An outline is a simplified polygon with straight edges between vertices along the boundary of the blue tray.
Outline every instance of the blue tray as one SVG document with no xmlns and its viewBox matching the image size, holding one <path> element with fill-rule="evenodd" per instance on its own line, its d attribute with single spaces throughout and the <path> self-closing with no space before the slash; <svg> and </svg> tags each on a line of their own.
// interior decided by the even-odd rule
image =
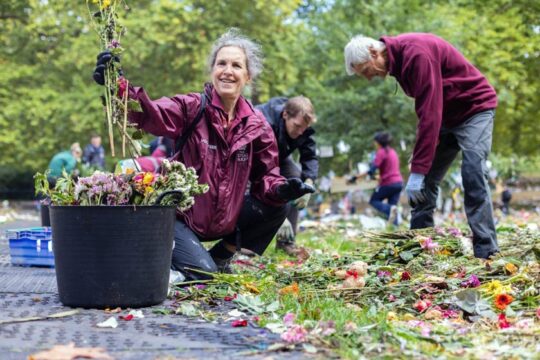
<svg viewBox="0 0 540 360">
<path fill-rule="evenodd" d="M 54 256 L 52 246 L 52 235 L 50 227 L 35 227 L 33 228 L 9 229 L 6 232 L 9 242 L 11 261 L 12 265 L 29 266 L 41 266 L 54 267 Z"/>
</svg>

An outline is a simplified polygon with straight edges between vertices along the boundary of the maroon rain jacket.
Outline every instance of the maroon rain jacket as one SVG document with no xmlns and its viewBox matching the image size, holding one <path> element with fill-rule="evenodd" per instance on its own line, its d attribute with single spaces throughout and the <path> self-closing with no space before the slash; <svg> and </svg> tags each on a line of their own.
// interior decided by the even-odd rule
<svg viewBox="0 0 540 360">
<path fill-rule="evenodd" d="M 205 115 L 197 125 L 182 149 L 181 159 L 186 166 L 194 167 L 199 177 L 199 182 L 208 184 L 210 189 L 207 193 L 197 196 L 194 206 L 185 212 L 177 214 L 191 229 L 204 238 L 218 238 L 233 232 L 243 204 L 244 195 L 248 181 L 251 181 L 251 195 L 269 205 L 280 206 L 285 204 L 276 195 L 276 187 L 286 181 L 280 174 L 278 162 L 278 150 L 273 132 L 261 113 L 255 110 L 247 100 L 240 96 L 236 106 L 236 116 L 226 131 L 221 123 L 227 116 L 219 97 L 212 85 L 207 85 L 205 89 L 208 100 L 205 111 Z M 152 101 L 143 89 L 130 87 L 128 97 L 138 100 L 144 112 L 130 112 L 129 120 L 148 132 L 154 135 L 177 139 L 195 118 L 200 107 L 201 96 L 198 92 L 185 95 L 176 95 L 170 98 L 165 97 Z"/>
<path fill-rule="evenodd" d="M 429 173 L 435 153 L 441 126 L 449 128 L 459 125 L 475 114 L 484 111 L 496 108 L 497 104 L 496 92 L 481 72 L 476 68 L 456 49 L 446 41 L 432 34 L 416 33 L 409 33 L 393 37 L 383 36 L 380 40 L 384 42 L 387 50 L 389 65 L 389 75 L 394 76 L 406 94 L 415 99 L 415 107 L 418 118 L 416 140 L 411 167 L 411 172 L 425 174 Z"/>
</svg>

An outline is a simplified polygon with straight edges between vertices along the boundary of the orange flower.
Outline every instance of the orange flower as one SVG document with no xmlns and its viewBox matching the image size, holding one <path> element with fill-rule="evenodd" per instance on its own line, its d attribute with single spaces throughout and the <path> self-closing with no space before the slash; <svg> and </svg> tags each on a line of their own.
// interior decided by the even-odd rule
<svg viewBox="0 0 540 360">
<path fill-rule="evenodd" d="M 258 294 L 261 292 L 256 286 L 250 283 L 247 283 L 243 284 L 246 289 L 253 293 Z"/>
<path fill-rule="evenodd" d="M 299 294 L 299 292 L 300 290 L 297 282 L 293 282 L 292 284 L 283 288 L 279 290 L 279 294 L 281 295 L 292 294 L 292 295 L 297 297 Z"/>
<path fill-rule="evenodd" d="M 505 293 L 501 293 L 501 294 L 496 295 L 494 302 L 496 307 L 501 310 L 505 310 L 507 306 L 513 302 L 514 298 L 510 295 Z"/>
<path fill-rule="evenodd" d="M 516 273 L 518 269 L 514 264 L 509 262 L 505 264 L 505 269 L 508 273 L 512 275 Z"/>
</svg>

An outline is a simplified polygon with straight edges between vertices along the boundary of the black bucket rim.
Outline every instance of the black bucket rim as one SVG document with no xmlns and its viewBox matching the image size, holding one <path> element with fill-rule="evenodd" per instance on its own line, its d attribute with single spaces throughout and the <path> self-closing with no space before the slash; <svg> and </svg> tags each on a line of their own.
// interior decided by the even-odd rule
<svg viewBox="0 0 540 360">
<path fill-rule="evenodd" d="M 139 207 L 146 208 L 176 208 L 176 206 L 174 205 L 138 205 L 134 204 L 122 205 L 56 205 L 50 204 L 48 209 L 53 208 L 135 208 Z"/>
</svg>

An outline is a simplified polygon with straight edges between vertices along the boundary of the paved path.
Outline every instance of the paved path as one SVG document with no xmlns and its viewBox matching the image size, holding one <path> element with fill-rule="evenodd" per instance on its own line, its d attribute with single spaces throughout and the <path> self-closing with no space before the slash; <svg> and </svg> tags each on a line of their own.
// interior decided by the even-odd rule
<svg viewBox="0 0 540 360">
<path fill-rule="evenodd" d="M 227 323 L 209 323 L 197 319 L 174 315 L 164 315 L 154 314 L 151 307 L 142 309 L 145 318 L 128 321 L 119 320 L 119 325 L 116 329 L 108 328 L 98 328 L 96 324 L 107 319 L 112 315 L 99 310 L 81 310 L 78 314 L 62 318 L 0 325 L 0 359 L 5 360 L 24 359 L 30 354 L 40 350 L 50 348 L 54 345 L 73 342 L 80 347 L 102 347 L 117 359 L 135 360 L 142 359 L 236 359 L 240 357 L 282 359 L 300 359 L 308 357 L 300 351 L 273 353 L 262 352 L 270 345 L 279 341 L 279 337 L 263 329 L 253 327 L 241 328 L 233 328 Z M 43 316 L 70 310 L 59 302 L 54 269 L 46 268 L 12 266 L 10 263 L 8 242 L 5 235 L 5 229 L 39 226 L 37 215 L 34 220 L 13 221 L 8 223 L 0 224 L 0 320 L 13 319 L 35 316 Z"/>
</svg>

